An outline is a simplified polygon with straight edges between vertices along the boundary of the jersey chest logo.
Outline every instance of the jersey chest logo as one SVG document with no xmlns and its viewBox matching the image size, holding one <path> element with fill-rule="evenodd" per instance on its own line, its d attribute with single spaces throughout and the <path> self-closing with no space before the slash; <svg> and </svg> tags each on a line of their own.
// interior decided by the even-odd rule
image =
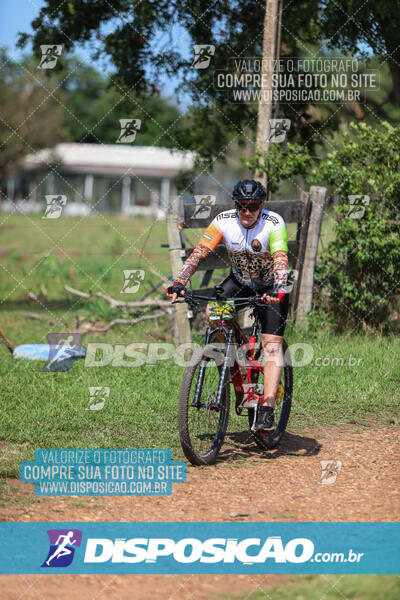
<svg viewBox="0 0 400 600">
<path fill-rule="evenodd" d="M 251 246 L 254 252 L 260 252 L 262 248 L 262 246 L 260 242 L 256 237 L 251 243 Z"/>
<path fill-rule="evenodd" d="M 262 217 L 263 220 L 266 221 L 270 221 L 274 224 L 272 225 L 278 225 L 279 221 L 276 217 L 270 214 L 263 214 Z"/>
</svg>

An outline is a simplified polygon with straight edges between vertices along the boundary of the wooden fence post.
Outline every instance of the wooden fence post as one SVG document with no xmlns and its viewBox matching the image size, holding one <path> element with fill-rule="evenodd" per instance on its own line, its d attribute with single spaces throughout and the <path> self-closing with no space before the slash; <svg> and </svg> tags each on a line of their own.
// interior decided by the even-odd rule
<svg viewBox="0 0 400 600">
<path fill-rule="evenodd" d="M 302 190 L 301 195 L 301 199 L 303 202 L 303 212 L 301 221 L 298 225 L 296 236 L 297 246 L 297 256 L 295 265 L 295 269 L 297 272 L 297 277 L 294 282 L 293 289 L 291 295 L 291 309 L 293 314 L 296 314 L 299 292 L 300 288 L 305 255 L 307 244 L 307 238 L 312 204 L 310 198 L 310 193 Z"/>
<path fill-rule="evenodd" d="M 323 187 L 315 186 L 310 187 L 310 198 L 312 205 L 308 229 L 307 242 L 302 270 L 302 274 L 298 294 L 296 316 L 296 325 L 303 327 L 308 327 L 307 313 L 311 312 L 312 306 L 314 275 L 318 246 L 327 190 Z"/>
<path fill-rule="evenodd" d="M 171 200 L 171 212 L 167 214 L 167 222 L 168 240 L 170 252 L 172 271 L 173 278 L 176 278 L 181 268 L 184 261 L 185 253 L 182 247 L 181 237 L 178 224 L 179 218 L 179 198 L 177 197 Z M 188 305 L 185 303 L 174 305 L 174 330 L 175 338 L 179 344 L 187 343 L 191 343 L 191 335 L 190 324 L 188 318 Z"/>
</svg>

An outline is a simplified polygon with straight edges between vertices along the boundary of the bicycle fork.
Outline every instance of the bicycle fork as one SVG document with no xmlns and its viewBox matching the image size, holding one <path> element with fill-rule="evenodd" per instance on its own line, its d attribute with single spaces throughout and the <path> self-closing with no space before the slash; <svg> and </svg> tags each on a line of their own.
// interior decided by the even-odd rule
<svg viewBox="0 0 400 600">
<path fill-rule="evenodd" d="M 220 373 L 218 388 L 215 404 L 215 410 L 219 410 L 222 403 L 222 395 L 229 376 L 231 363 L 233 364 L 235 345 L 233 341 L 234 337 L 234 332 L 231 328 L 226 332 L 225 328 L 221 327 L 219 327 L 212 329 L 208 327 L 206 334 L 205 345 L 208 345 L 212 334 L 219 330 L 224 332 L 226 336 L 225 354 Z M 198 408 L 202 407 L 200 398 L 207 366 L 207 361 L 204 357 L 200 363 L 199 371 L 193 400 L 191 406 Z"/>
</svg>

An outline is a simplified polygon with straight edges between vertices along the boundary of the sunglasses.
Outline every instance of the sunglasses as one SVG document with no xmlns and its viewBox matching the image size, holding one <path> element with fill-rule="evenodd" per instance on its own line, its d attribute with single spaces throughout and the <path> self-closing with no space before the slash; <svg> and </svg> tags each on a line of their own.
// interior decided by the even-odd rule
<svg viewBox="0 0 400 600">
<path fill-rule="evenodd" d="M 256 212 L 260 207 L 262 203 L 263 202 L 252 202 L 244 204 L 239 203 L 241 202 L 235 201 L 235 207 L 238 211 L 242 212 L 246 212 L 247 210 L 250 212 Z"/>
</svg>

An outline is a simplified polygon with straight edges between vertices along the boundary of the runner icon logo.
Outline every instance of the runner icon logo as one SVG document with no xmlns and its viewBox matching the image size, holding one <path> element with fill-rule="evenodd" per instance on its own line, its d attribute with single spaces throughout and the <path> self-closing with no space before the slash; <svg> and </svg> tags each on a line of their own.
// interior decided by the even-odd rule
<svg viewBox="0 0 400 600">
<path fill-rule="evenodd" d="M 285 141 L 288 132 L 290 128 L 291 123 L 290 119 L 281 118 L 279 119 L 269 119 L 270 132 L 268 140 L 269 142 L 273 142 L 280 143 Z"/>
<path fill-rule="evenodd" d="M 47 334 L 47 339 L 49 343 L 49 352 L 48 361 L 41 371 L 46 372 L 64 372 L 71 369 L 75 360 L 85 355 L 83 350 L 80 346 L 81 342 L 81 335 L 78 333 L 53 333 L 51 334 Z"/>
<path fill-rule="evenodd" d="M 342 462 L 339 460 L 321 460 L 321 475 L 320 479 L 318 483 L 328 485 L 335 483 L 339 473 L 342 467 Z"/>
<path fill-rule="evenodd" d="M 211 208 L 216 202 L 216 195 L 196 195 L 194 196 L 196 204 L 196 207 L 193 214 L 192 219 L 208 219 L 211 212 Z"/>
<path fill-rule="evenodd" d="M 139 290 L 141 282 L 144 280 L 145 274 L 145 270 L 123 270 L 124 278 L 124 283 L 120 293 L 134 294 Z"/>
<path fill-rule="evenodd" d="M 108 398 L 110 394 L 110 388 L 106 386 L 102 387 L 103 386 L 93 386 L 95 387 L 90 386 L 89 391 L 90 397 L 88 405 L 85 410 L 103 410 L 105 403 Z"/>
<path fill-rule="evenodd" d="M 209 66 L 211 59 L 215 52 L 215 45 L 204 44 L 202 45 L 193 45 L 194 54 L 194 58 L 190 68 L 201 69 L 205 69 Z"/>
<path fill-rule="evenodd" d="M 63 209 L 66 205 L 67 201 L 67 197 L 64 195 L 46 195 L 45 197 L 47 205 L 46 208 L 45 213 L 42 218 L 53 219 L 59 218 L 61 216 Z"/>
<path fill-rule="evenodd" d="M 354 219 L 359 219 L 363 217 L 365 213 L 365 206 L 368 206 L 370 202 L 370 198 L 369 195 L 348 195 L 350 207 L 346 217 Z"/>
<path fill-rule="evenodd" d="M 42 54 L 41 60 L 37 68 L 42 69 L 52 69 L 56 66 L 58 58 L 61 54 L 63 49 L 63 45 L 41 45 L 40 47 Z"/>
<path fill-rule="evenodd" d="M 49 551 L 47 556 L 41 567 L 67 567 L 72 563 L 74 556 L 75 548 L 81 546 L 82 532 L 76 529 L 53 529 L 46 531 L 49 537 L 50 545 Z"/>
<path fill-rule="evenodd" d="M 141 120 L 139 119 L 130 118 L 128 119 L 119 119 L 121 130 L 118 138 L 115 143 L 130 143 L 135 141 L 137 132 L 141 129 Z"/>
</svg>

